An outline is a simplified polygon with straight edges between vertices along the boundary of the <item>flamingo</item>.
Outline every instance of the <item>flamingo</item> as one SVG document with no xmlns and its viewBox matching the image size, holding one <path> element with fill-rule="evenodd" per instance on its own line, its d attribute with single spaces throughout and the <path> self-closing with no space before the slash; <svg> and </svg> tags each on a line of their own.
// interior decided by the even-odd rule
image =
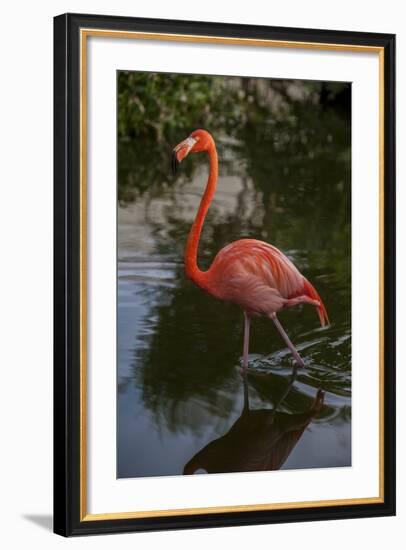
<svg viewBox="0 0 406 550">
<path fill-rule="evenodd" d="M 184 256 L 185 274 L 189 279 L 204 291 L 218 299 L 236 304 L 242 308 L 244 315 L 244 331 L 242 364 L 244 371 L 248 366 L 249 341 L 251 318 L 258 316 L 265 316 L 272 320 L 276 328 L 299 366 L 305 368 L 305 364 L 276 315 L 280 310 L 300 304 L 309 304 L 317 308 L 320 323 L 322 327 L 329 324 L 326 309 L 317 291 L 295 266 L 289 258 L 273 245 L 254 239 L 243 238 L 227 245 L 217 253 L 209 269 L 205 272 L 199 269 L 197 261 L 199 242 L 205 218 L 216 191 L 218 175 L 218 157 L 214 140 L 209 132 L 198 128 L 172 150 L 172 170 L 175 175 L 178 164 L 182 162 L 189 153 L 207 152 L 209 159 L 209 175 L 205 190 L 187 240 Z"/>
</svg>

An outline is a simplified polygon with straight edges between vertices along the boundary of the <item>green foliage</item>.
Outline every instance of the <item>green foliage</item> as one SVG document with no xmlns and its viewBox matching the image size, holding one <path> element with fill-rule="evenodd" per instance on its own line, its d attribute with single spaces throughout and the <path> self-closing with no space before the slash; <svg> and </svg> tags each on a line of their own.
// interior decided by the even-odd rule
<svg viewBox="0 0 406 550">
<path fill-rule="evenodd" d="M 170 185 L 173 181 L 170 171 L 170 154 L 173 147 L 193 130 L 200 127 L 211 128 L 214 133 L 221 128 L 225 130 L 229 129 L 238 113 L 235 101 L 238 93 L 231 85 L 232 79 L 217 79 L 209 76 L 160 74 L 154 73 L 120 72 L 118 76 L 118 121 L 119 167 L 119 198 L 123 201 L 132 200 L 136 195 L 137 191 L 141 193 L 148 189 L 154 190 L 163 185 Z M 190 163 L 184 171 L 186 178 L 192 175 L 193 167 Z"/>
</svg>

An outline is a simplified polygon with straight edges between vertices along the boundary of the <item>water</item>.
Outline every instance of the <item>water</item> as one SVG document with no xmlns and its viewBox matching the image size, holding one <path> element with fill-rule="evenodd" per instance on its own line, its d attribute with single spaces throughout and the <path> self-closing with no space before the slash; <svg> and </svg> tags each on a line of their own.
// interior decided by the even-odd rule
<svg viewBox="0 0 406 550">
<path fill-rule="evenodd" d="M 199 266 L 205 270 L 221 246 L 245 236 L 271 242 L 287 254 L 321 294 L 333 326 L 321 330 L 316 312 L 310 305 L 280 312 L 279 318 L 307 364 L 307 368 L 294 372 L 292 359 L 270 320 L 254 318 L 251 331 L 249 371 L 245 379 L 240 373 L 244 319 L 239 307 L 212 299 L 184 277 L 183 247 L 207 177 L 207 166 L 203 154 L 188 160 L 194 171 L 166 185 L 154 187 L 118 207 L 118 399 L 117 477 L 130 477 L 259 470 L 351 466 L 351 358 L 350 169 L 348 119 L 338 113 L 316 113 L 321 131 L 315 130 L 313 122 L 305 125 L 304 139 L 279 147 L 284 128 L 274 128 L 275 139 L 264 138 L 258 125 L 254 136 L 247 126 L 238 141 L 221 142 L 219 187 L 206 221 L 199 250 Z M 132 155 L 128 144 L 123 144 L 120 155 Z M 155 162 L 145 150 L 145 164 Z"/>
</svg>

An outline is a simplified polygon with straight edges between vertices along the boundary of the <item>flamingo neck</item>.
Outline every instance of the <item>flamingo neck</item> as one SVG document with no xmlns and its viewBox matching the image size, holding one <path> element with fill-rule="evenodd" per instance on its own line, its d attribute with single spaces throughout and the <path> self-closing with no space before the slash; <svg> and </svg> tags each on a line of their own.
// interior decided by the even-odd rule
<svg viewBox="0 0 406 550">
<path fill-rule="evenodd" d="M 186 276 L 201 287 L 205 287 L 206 272 L 201 271 L 197 264 L 197 258 L 199 242 L 205 218 L 215 193 L 218 176 L 218 157 L 214 142 L 207 151 L 209 156 L 209 174 L 208 179 L 204 193 L 202 197 L 198 211 L 188 237 L 184 255 Z"/>
</svg>

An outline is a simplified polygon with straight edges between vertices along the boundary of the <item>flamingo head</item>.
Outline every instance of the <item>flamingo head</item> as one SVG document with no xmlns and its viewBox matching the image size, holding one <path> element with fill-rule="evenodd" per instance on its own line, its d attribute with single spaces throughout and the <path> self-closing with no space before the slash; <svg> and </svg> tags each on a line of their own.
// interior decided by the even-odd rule
<svg viewBox="0 0 406 550">
<path fill-rule="evenodd" d="M 202 129 L 198 129 L 191 133 L 186 139 L 181 142 L 173 149 L 172 156 L 172 170 L 174 176 L 178 165 L 189 153 L 195 153 L 209 150 L 210 148 L 214 146 L 214 141 L 210 133 Z"/>
</svg>

